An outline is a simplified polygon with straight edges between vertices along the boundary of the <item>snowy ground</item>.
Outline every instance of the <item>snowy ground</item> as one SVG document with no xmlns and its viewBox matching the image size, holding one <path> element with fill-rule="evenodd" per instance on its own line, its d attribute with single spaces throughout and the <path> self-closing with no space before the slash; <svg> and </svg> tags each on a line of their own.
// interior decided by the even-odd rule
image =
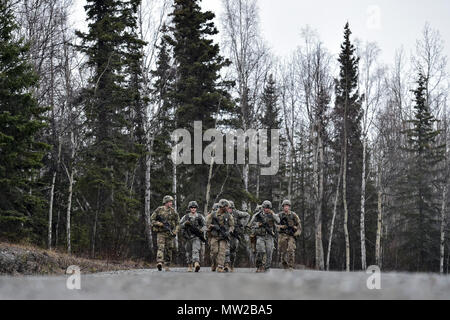
<svg viewBox="0 0 450 320">
<path fill-rule="evenodd" d="M 414 274 L 392 273 L 381 274 L 381 290 L 369 290 L 366 283 L 369 276 L 365 273 L 348 273 L 303 271 L 285 272 L 281 270 L 274 270 L 266 274 L 255 274 L 253 269 L 240 269 L 232 274 L 215 274 L 205 268 L 199 273 L 186 273 L 184 269 L 175 269 L 168 273 L 151 270 L 138 270 L 103 273 L 92 275 L 81 275 L 81 290 L 67 290 L 66 285 L 67 277 L 0 277 L 0 299 L 164 299 L 194 300 L 199 299 L 215 300 L 222 299 L 251 299 L 255 300 L 264 299 L 276 300 L 295 299 L 450 299 L 450 277 L 433 274 Z"/>
</svg>

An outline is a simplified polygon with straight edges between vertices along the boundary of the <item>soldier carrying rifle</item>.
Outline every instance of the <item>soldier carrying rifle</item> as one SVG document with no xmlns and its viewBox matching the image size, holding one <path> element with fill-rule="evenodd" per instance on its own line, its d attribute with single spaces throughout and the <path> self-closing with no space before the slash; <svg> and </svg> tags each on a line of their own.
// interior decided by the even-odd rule
<svg viewBox="0 0 450 320">
<path fill-rule="evenodd" d="M 157 253 L 157 267 L 158 271 L 162 271 L 163 263 L 165 266 L 165 271 L 170 271 L 169 267 L 171 262 L 172 255 L 175 250 L 175 246 L 174 241 L 178 231 L 179 225 L 179 218 L 178 214 L 173 207 L 174 198 L 170 196 L 166 196 L 162 199 L 164 205 L 156 209 L 151 216 L 151 223 L 154 234 L 156 232 L 158 252 Z"/>
<path fill-rule="evenodd" d="M 297 214 L 291 211 L 291 202 L 288 200 L 284 200 L 282 204 L 283 208 L 283 211 L 279 213 L 280 221 L 279 230 L 279 247 L 283 268 L 286 269 L 293 270 L 295 261 L 296 239 L 300 236 L 301 232 L 301 222 Z"/>
<path fill-rule="evenodd" d="M 232 215 L 227 211 L 230 206 L 228 201 L 224 199 L 219 201 L 219 209 L 209 214 L 206 219 L 206 224 L 209 235 L 208 235 L 210 247 L 211 265 L 212 263 L 211 270 L 216 271 L 220 273 L 225 272 L 225 267 L 226 251 L 229 245 L 230 235 L 234 230 L 234 220 Z"/>
<path fill-rule="evenodd" d="M 186 260 L 188 265 L 188 272 L 193 272 L 193 267 L 196 273 L 200 271 L 200 260 L 201 242 L 205 243 L 206 241 L 204 236 L 204 232 L 206 224 L 205 219 L 203 215 L 197 212 L 198 208 L 198 205 L 196 201 L 191 201 L 189 204 L 189 212 L 181 219 L 180 223 L 181 229 L 181 233 L 185 241 Z"/>
<path fill-rule="evenodd" d="M 226 264 L 225 269 L 231 271 L 229 272 L 234 272 L 234 268 L 239 247 L 247 246 L 244 232 L 244 228 L 247 224 L 250 217 L 249 213 L 240 211 L 236 209 L 233 201 L 229 201 L 230 205 L 228 212 L 233 216 L 235 224 L 234 232 L 231 235 L 230 243 L 229 244 L 226 255 Z"/>
<path fill-rule="evenodd" d="M 249 226 L 253 231 L 256 238 L 256 259 L 257 273 L 270 271 L 274 246 L 274 239 L 276 232 L 276 225 L 279 224 L 280 220 L 277 214 L 272 211 L 272 203 L 269 201 L 264 201 L 262 205 L 263 211 L 260 211 L 255 214 L 249 224 Z"/>
</svg>

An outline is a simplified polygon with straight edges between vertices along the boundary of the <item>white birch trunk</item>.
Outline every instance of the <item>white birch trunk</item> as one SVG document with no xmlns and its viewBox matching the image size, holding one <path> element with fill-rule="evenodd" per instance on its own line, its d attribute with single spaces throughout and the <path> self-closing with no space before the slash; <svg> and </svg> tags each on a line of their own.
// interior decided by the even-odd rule
<svg viewBox="0 0 450 320">
<path fill-rule="evenodd" d="M 376 238 L 375 255 L 375 259 L 377 266 L 381 268 L 382 267 L 381 254 L 381 249 L 382 227 L 383 229 L 382 220 L 382 197 L 381 176 L 381 164 L 378 165 L 377 176 L 377 186 L 378 190 L 377 193 L 378 201 L 377 199 L 378 204 L 377 229 Z"/>
<path fill-rule="evenodd" d="M 367 142 L 367 138 L 363 136 L 363 155 L 362 174 L 361 197 L 361 207 L 360 224 L 361 256 L 362 270 L 367 270 L 366 254 L 365 231 L 365 212 L 366 190 L 366 158 Z"/>
<path fill-rule="evenodd" d="M 349 272 L 350 270 L 350 245 L 349 240 L 348 221 L 348 217 L 347 194 L 347 138 L 347 129 L 346 125 L 347 115 L 345 111 L 344 124 L 344 128 L 345 127 L 344 131 L 343 166 L 343 175 L 342 179 L 343 187 L 343 195 L 342 193 L 344 212 L 344 227 L 345 245 L 346 271 Z"/>
<path fill-rule="evenodd" d="M 151 165 L 152 161 L 151 152 L 152 152 L 154 139 L 151 139 L 147 137 L 147 141 L 150 141 L 149 145 L 149 149 L 145 161 L 145 205 L 144 209 L 145 219 L 145 224 L 147 243 L 150 251 L 153 252 L 153 243 L 151 223 L 151 209 L 150 205 L 151 201 Z"/>
<path fill-rule="evenodd" d="M 315 214 L 315 259 L 316 269 L 320 270 L 324 270 L 323 244 L 322 243 L 322 211 L 323 189 L 323 171 L 322 167 L 319 163 L 323 158 L 321 137 L 319 132 L 316 132 L 317 136 L 315 140 L 314 147 L 314 162 L 313 166 L 314 176 L 314 182 L 315 198 L 316 202 L 315 205 L 316 209 Z"/>
<path fill-rule="evenodd" d="M 341 183 L 342 171 L 342 165 L 341 163 L 341 168 L 339 173 L 338 180 L 334 202 L 333 213 L 331 225 L 330 229 L 330 233 L 328 245 L 327 255 L 327 259 L 326 263 L 328 272 L 330 269 L 330 259 L 332 243 L 333 236 L 337 212 L 337 208 L 339 196 L 339 192 Z"/>
<path fill-rule="evenodd" d="M 61 139 L 62 138 L 58 137 L 58 146 L 57 163 L 56 167 L 53 173 L 50 194 L 49 206 L 48 223 L 48 249 L 52 249 L 52 232 L 53 214 L 54 194 L 56 181 L 57 173 L 58 169 L 60 165 L 61 152 L 62 146 Z"/>
<path fill-rule="evenodd" d="M 177 166 L 175 162 L 173 164 L 173 187 L 172 185 L 173 191 L 174 204 L 174 208 L 177 212 Z M 177 252 L 178 250 L 178 233 L 175 238 L 175 245 Z"/>
<path fill-rule="evenodd" d="M 67 251 L 70 256 L 71 252 L 71 209 L 72 205 L 73 189 L 74 175 L 75 169 L 74 169 L 75 147 L 74 134 L 72 130 L 71 135 L 71 142 L 72 146 L 71 159 L 71 171 L 69 177 L 69 192 L 67 206 L 66 231 L 67 235 Z"/>
<path fill-rule="evenodd" d="M 289 174 L 288 193 L 288 199 L 291 200 L 292 198 L 292 192 L 293 176 L 294 158 L 294 151 L 291 145 L 289 164 L 289 170 L 290 174 Z"/>
<path fill-rule="evenodd" d="M 246 163 L 243 168 L 243 172 L 244 188 L 247 194 L 248 194 L 248 188 L 249 182 L 248 184 L 249 178 L 249 165 L 250 164 Z M 242 203 L 242 207 L 243 211 L 247 211 L 248 209 L 248 205 L 247 201 L 245 201 Z M 259 176 L 258 174 L 258 178 L 259 180 Z"/>
<path fill-rule="evenodd" d="M 58 208 L 57 215 L 57 221 L 55 231 L 55 246 L 57 249 L 58 245 L 59 233 L 60 217 L 60 211 Z"/>
<path fill-rule="evenodd" d="M 206 200 L 204 210 L 205 216 L 208 211 L 210 198 L 211 182 L 213 170 L 214 161 L 214 157 L 211 157 L 211 159 L 208 176 L 208 180 L 206 192 Z"/>
<path fill-rule="evenodd" d="M 444 272 L 444 268 L 445 248 L 445 239 L 446 219 L 446 204 L 447 198 L 446 200 L 447 194 L 447 186 L 445 186 L 444 185 L 442 197 L 443 195 L 442 201 L 441 214 L 441 218 L 440 239 L 440 273 L 443 274 Z"/>
<path fill-rule="evenodd" d="M 259 166 L 256 166 L 257 173 L 256 177 L 257 175 L 256 190 L 256 198 L 259 199 L 260 195 L 260 171 Z"/>
<path fill-rule="evenodd" d="M 318 215 L 317 238 L 317 242 L 319 262 L 319 269 L 323 271 L 325 267 L 324 264 L 324 252 L 322 238 L 322 207 L 324 195 L 324 156 L 323 141 L 321 136 L 319 134 L 319 181 L 318 179 L 319 185 L 319 198 Z"/>
</svg>

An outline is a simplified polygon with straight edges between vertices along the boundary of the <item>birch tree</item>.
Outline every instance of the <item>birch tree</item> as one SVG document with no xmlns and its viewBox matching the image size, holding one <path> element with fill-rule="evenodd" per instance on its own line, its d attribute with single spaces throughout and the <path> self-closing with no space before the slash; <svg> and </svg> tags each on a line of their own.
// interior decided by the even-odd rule
<svg viewBox="0 0 450 320">
<path fill-rule="evenodd" d="M 314 220 L 315 222 L 315 254 L 316 268 L 320 270 L 324 270 L 325 266 L 322 233 L 322 211 L 324 207 L 324 183 L 325 177 L 324 172 L 325 160 L 324 160 L 326 133 L 329 115 L 329 105 L 331 97 L 332 79 L 330 69 L 331 57 L 324 48 L 323 45 L 314 33 L 309 28 L 305 28 L 302 32 L 304 43 L 299 52 L 301 86 L 305 105 L 310 125 L 310 130 L 312 139 L 313 161 L 314 204 L 315 210 Z"/>
<path fill-rule="evenodd" d="M 229 53 L 229 57 L 232 62 L 233 74 L 233 78 L 236 82 L 237 96 L 239 100 L 240 118 L 242 128 L 245 132 L 250 128 L 254 128 L 257 115 L 259 112 L 258 101 L 261 94 L 271 66 L 270 55 L 269 50 L 260 36 L 259 23 L 259 14 L 256 0 L 222 0 L 224 11 L 222 18 L 224 44 Z M 247 160 L 243 167 L 243 176 L 244 188 L 247 193 L 249 192 L 249 175 L 250 167 Z M 248 202 L 244 201 L 243 206 L 243 210 L 248 210 Z"/>
<path fill-rule="evenodd" d="M 377 65 L 377 60 L 380 53 L 380 50 L 376 44 L 368 42 L 364 44 L 359 53 L 360 61 L 360 86 L 363 98 L 362 136 L 363 151 L 362 158 L 361 196 L 360 229 L 361 253 L 361 265 L 363 270 L 367 270 L 366 249 L 366 228 L 365 224 L 366 194 L 366 185 L 368 177 L 367 166 L 367 157 L 370 132 L 372 126 L 375 113 L 380 104 L 383 89 L 384 71 L 381 67 Z"/>
</svg>

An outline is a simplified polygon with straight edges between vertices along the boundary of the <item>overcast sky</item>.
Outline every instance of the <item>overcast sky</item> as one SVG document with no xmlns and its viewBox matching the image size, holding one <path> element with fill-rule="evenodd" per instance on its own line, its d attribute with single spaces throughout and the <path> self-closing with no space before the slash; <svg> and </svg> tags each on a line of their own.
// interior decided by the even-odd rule
<svg viewBox="0 0 450 320">
<path fill-rule="evenodd" d="M 439 30 L 444 41 L 446 55 L 450 57 L 450 0 L 444 0 L 339 0 L 259 0 L 261 29 L 263 36 L 276 55 L 280 57 L 289 55 L 301 42 L 300 31 L 304 26 L 309 25 L 319 33 L 321 39 L 329 50 L 334 54 L 338 53 L 340 44 L 343 38 L 343 27 L 346 21 L 349 21 L 354 36 L 364 41 L 372 41 L 377 42 L 382 51 L 381 60 L 386 63 L 391 63 L 397 49 L 403 45 L 405 50 L 408 55 L 415 47 L 416 41 L 420 36 L 425 23 L 429 22 L 433 28 Z M 219 16 L 222 10 L 222 0 L 203 0 L 203 7 L 214 12 Z M 83 6 L 86 0 L 75 0 L 74 20 L 81 22 L 84 18 Z M 216 22 L 220 31 L 220 23 Z"/>
</svg>

